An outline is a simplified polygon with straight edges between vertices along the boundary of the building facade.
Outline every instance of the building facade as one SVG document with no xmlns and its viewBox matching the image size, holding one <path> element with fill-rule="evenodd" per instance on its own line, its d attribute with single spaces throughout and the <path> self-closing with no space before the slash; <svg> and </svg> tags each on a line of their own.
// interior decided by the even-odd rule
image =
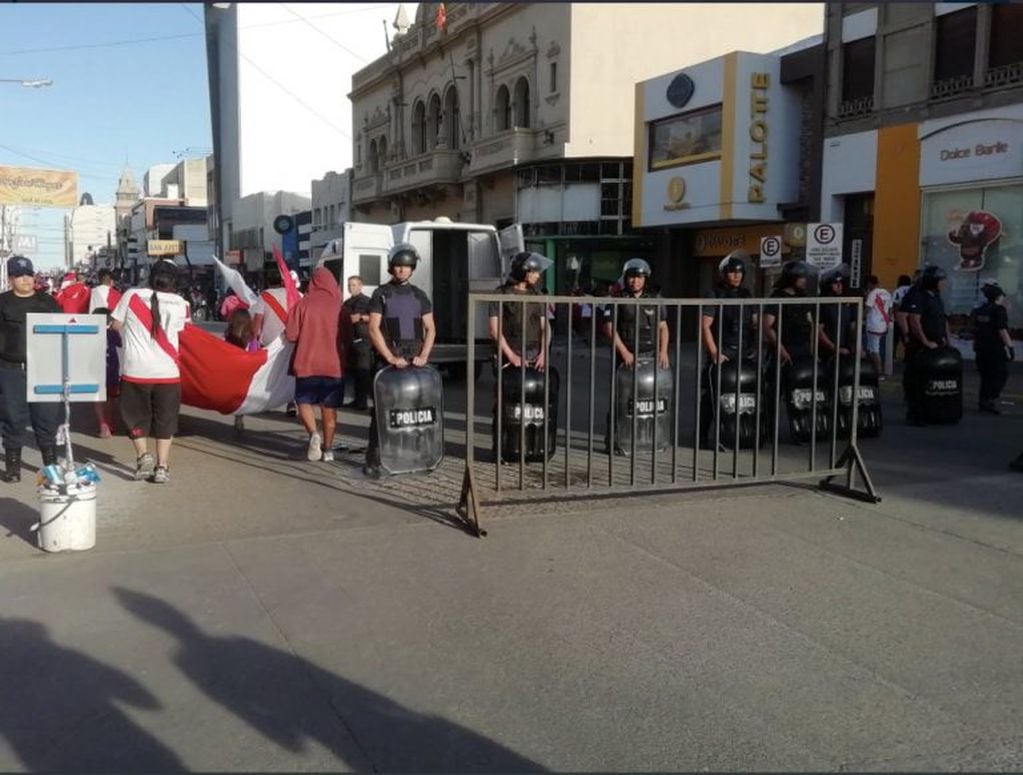
<svg viewBox="0 0 1023 775">
<path fill-rule="evenodd" d="M 862 239 L 865 265 L 890 288 L 898 277 L 929 263 L 944 267 L 949 275 L 945 300 L 954 330 L 962 328 L 985 280 L 996 279 L 1009 294 L 1010 326 L 1023 330 L 1023 5 L 1013 4 L 949 3 L 908 4 L 836 3 L 828 6 L 826 37 L 829 79 L 821 199 L 822 219 L 845 221 L 847 249 L 850 239 Z"/>
<path fill-rule="evenodd" d="M 354 157 L 351 205 L 354 219 L 382 223 L 445 217 L 502 226 L 520 222 L 529 245 L 554 258 L 556 270 L 546 274 L 550 289 L 564 290 L 617 277 L 622 262 L 633 255 L 654 256 L 657 237 L 632 229 L 632 171 L 635 83 L 671 68 L 701 61 L 742 45 L 766 52 L 794 38 L 821 32 L 823 13 L 821 5 L 741 4 L 694 4 L 446 3 L 445 23 L 438 27 L 437 3 L 420 3 L 414 25 L 394 39 L 389 53 L 352 76 Z M 745 24 L 751 12 L 759 19 L 755 28 Z"/>
<path fill-rule="evenodd" d="M 113 247 L 116 243 L 117 236 L 116 213 L 115 208 L 109 205 L 84 204 L 74 208 L 65 215 L 65 227 L 66 263 L 69 268 L 90 263 L 100 248 Z"/>
<path fill-rule="evenodd" d="M 311 201 L 311 231 L 309 237 L 309 261 L 313 263 L 317 260 L 328 242 L 342 236 L 342 223 L 351 220 L 351 169 L 341 173 L 329 171 L 321 179 L 311 181 L 312 196 Z"/>
<path fill-rule="evenodd" d="M 280 247 L 281 239 L 273 225 L 274 219 L 280 215 L 294 216 L 310 209 L 312 198 L 287 191 L 258 192 L 242 198 L 233 207 L 233 227 L 230 233 L 230 241 L 225 263 L 240 265 L 247 273 L 260 277 L 268 261 L 274 261 L 273 248 L 275 244 Z"/>
</svg>

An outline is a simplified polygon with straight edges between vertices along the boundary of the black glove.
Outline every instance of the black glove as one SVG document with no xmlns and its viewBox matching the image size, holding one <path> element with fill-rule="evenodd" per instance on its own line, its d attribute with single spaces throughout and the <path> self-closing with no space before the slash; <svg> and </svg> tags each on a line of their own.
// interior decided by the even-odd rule
<svg viewBox="0 0 1023 775">
<path fill-rule="evenodd" d="M 1008 361 L 1014 361 L 1015 357 L 1014 349 L 1010 344 L 1004 347 L 1006 357 Z"/>
</svg>

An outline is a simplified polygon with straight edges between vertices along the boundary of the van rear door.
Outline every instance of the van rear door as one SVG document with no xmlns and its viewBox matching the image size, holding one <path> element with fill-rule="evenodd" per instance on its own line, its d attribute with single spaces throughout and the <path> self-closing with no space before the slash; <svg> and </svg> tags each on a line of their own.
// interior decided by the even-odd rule
<svg viewBox="0 0 1023 775">
<path fill-rule="evenodd" d="M 509 267 L 511 258 L 517 253 L 525 250 L 525 245 L 523 232 L 521 224 L 516 223 L 499 231 L 498 234 L 501 250 L 501 256 L 502 262 L 501 273 L 502 277 L 506 274 Z"/>
<path fill-rule="evenodd" d="M 358 275 L 362 278 L 364 287 L 363 292 L 370 296 L 376 288 L 387 280 L 387 257 L 393 242 L 392 227 L 388 225 L 346 222 L 343 227 L 343 272 L 339 280 L 343 299 L 348 299 L 347 276 Z"/>
</svg>

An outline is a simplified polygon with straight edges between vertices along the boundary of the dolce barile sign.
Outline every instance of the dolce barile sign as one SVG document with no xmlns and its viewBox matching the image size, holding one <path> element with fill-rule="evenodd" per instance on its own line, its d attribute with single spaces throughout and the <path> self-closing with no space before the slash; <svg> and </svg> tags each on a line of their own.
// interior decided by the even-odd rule
<svg viewBox="0 0 1023 775">
<path fill-rule="evenodd" d="M 1023 176 L 1023 120 L 1007 117 L 969 120 L 939 129 L 921 137 L 920 185 L 924 187 L 992 179 Z"/>
</svg>

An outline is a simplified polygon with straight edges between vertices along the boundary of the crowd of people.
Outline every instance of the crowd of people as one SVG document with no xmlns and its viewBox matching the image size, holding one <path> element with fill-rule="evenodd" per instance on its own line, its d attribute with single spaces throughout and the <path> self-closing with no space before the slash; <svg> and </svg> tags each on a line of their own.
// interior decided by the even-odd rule
<svg viewBox="0 0 1023 775">
<path fill-rule="evenodd" d="M 146 286 L 119 291 L 109 270 L 100 270 L 92 288 L 70 271 L 53 294 L 45 290 L 28 258 L 16 255 L 7 261 L 9 289 L 0 295 L 0 419 L 7 481 L 19 482 L 26 427 L 31 426 L 45 466 L 56 462 L 59 404 L 26 401 L 26 313 L 107 314 L 107 401 L 95 407 L 99 436 L 115 435 L 119 419 L 136 455 L 135 478 L 162 484 L 170 479 L 170 453 L 181 405 L 180 334 L 190 320 L 190 302 L 179 292 L 180 270 L 171 260 L 156 261 L 150 269 Z M 353 410 L 369 409 L 374 371 L 389 365 L 398 369 L 427 365 L 436 335 L 430 298 L 410 281 L 420 258 L 414 245 L 396 245 L 387 256 L 390 280 L 366 297 L 360 276 L 346 277 L 349 298 L 343 302 L 338 279 L 323 265 L 313 271 L 304 295 L 290 302 L 280 273 L 268 272 L 267 286 L 252 309 L 239 298 L 226 312 L 226 342 L 253 352 L 282 336 L 295 347 L 289 371 L 295 378 L 294 400 L 285 411 L 297 415 L 307 435 L 306 456 L 310 461 L 333 462 L 338 411 L 344 404 L 346 378 L 354 385 Z M 704 306 L 700 332 L 709 365 L 751 357 L 761 327 L 767 357 L 776 354 L 784 368 L 798 358 L 867 355 L 882 380 L 882 355 L 889 335 L 903 351 L 903 384 L 908 424 L 921 424 L 921 353 L 952 343 L 941 295 L 946 280 L 944 270 L 929 265 L 912 278 L 903 275 L 892 295 L 880 287 L 877 276 L 868 277 L 862 330 L 857 330 L 857 305 L 824 304 L 815 317 L 809 283 L 816 272 L 804 261 L 790 261 L 784 264 L 769 298 L 808 298 L 807 304 L 763 304 L 761 321 L 755 305 Z M 613 343 L 616 359 L 628 369 L 642 357 L 668 369 L 670 333 L 664 305 L 601 305 L 597 299 L 575 305 L 585 322 L 596 316 L 601 334 Z M 996 415 L 1014 353 L 1008 327 L 1004 291 L 994 282 L 981 288 L 986 301 L 972 312 L 976 364 L 981 377 L 978 410 Z M 552 338 L 548 306 L 538 299 L 536 304 L 490 305 L 490 332 L 505 364 L 546 369 Z M 511 259 L 509 276 L 498 293 L 542 297 L 540 279 L 552 262 L 537 253 L 521 252 Z M 750 256 L 735 251 L 720 262 L 712 299 L 752 299 L 746 282 Z M 645 259 L 627 260 L 609 296 L 660 299 Z M 848 272 L 841 267 L 819 275 L 818 292 L 821 297 L 847 297 Z M 364 472 L 371 477 L 381 476 L 376 413 L 372 413 Z M 1023 453 L 1010 465 L 1023 471 Z"/>
</svg>

